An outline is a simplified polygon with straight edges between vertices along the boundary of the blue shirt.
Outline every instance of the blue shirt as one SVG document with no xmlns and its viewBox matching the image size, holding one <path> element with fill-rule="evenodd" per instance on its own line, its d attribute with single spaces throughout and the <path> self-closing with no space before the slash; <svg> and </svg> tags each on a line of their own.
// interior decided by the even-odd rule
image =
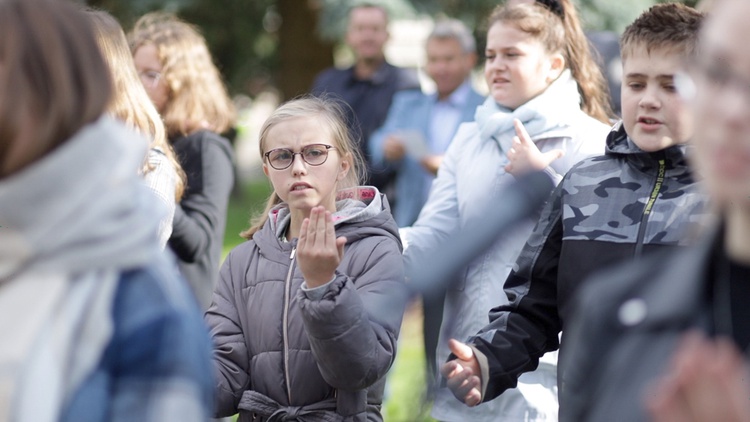
<svg viewBox="0 0 750 422">
<path fill-rule="evenodd" d="M 349 114 L 348 119 L 349 128 L 357 140 L 360 151 L 368 164 L 368 184 L 373 184 L 380 188 L 384 182 L 380 177 L 371 178 L 371 159 L 368 152 L 368 145 L 371 134 L 382 125 L 385 120 L 394 95 L 398 91 L 406 89 L 418 89 L 420 85 L 415 71 L 396 67 L 385 61 L 370 79 L 359 79 L 355 74 L 353 66 L 346 69 L 330 68 L 322 72 L 316 77 L 312 90 L 313 95 L 332 94 L 350 106 L 345 108 Z"/>
<path fill-rule="evenodd" d="M 409 226 L 415 221 L 428 196 L 433 176 L 415 159 L 408 155 L 398 162 L 386 162 L 383 156 L 383 141 L 391 134 L 403 131 L 417 131 L 426 138 L 431 154 L 442 154 L 450 143 L 460 123 L 473 120 L 476 107 L 484 101 L 484 97 L 473 90 L 468 81 L 444 101 L 437 101 L 437 95 L 428 95 L 416 90 L 400 92 L 395 95 L 385 124 L 372 135 L 370 150 L 374 163 L 380 166 L 389 166 L 396 169 L 396 190 L 397 200 L 392 209 L 396 221 L 399 227 Z"/>
</svg>

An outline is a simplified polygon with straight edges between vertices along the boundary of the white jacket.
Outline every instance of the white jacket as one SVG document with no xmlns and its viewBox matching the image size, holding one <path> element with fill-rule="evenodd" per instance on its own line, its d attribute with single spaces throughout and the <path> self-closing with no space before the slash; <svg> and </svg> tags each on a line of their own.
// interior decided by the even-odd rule
<svg viewBox="0 0 750 422">
<path fill-rule="evenodd" d="M 477 122 L 462 124 L 446 153 L 428 200 L 415 225 L 401 230 L 407 274 L 419 270 L 418 266 L 429 265 L 429 257 L 433 247 L 442 243 L 455 230 L 482 223 L 493 216 L 484 214 L 486 197 L 501 194 L 506 186 L 514 182 L 515 178 L 504 170 L 508 160 L 501 146 L 507 139 L 499 141 L 494 137 L 482 140 Z M 508 302 L 502 286 L 537 219 L 531 216 L 528 220 L 507 233 L 503 233 L 496 244 L 473 262 L 447 292 L 437 357 L 438 368 L 447 360 L 450 353 L 447 346 L 448 338 L 455 338 L 463 341 L 475 334 L 488 323 L 488 313 L 491 308 Z M 440 389 L 433 406 L 432 416 L 442 421 L 508 421 L 557 420 L 556 355 L 544 360 L 535 372 L 521 376 L 517 389 L 507 391 L 493 401 L 471 408 L 458 401 L 447 388 Z M 549 170 L 554 170 L 557 182 L 572 165 L 584 158 L 603 154 L 605 142 L 610 127 L 578 111 L 567 123 L 566 136 L 558 136 L 562 133 L 558 128 L 532 136 L 532 140 L 542 152 L 563 148 L 565 155 L 552 163 Z"/>
</svg>

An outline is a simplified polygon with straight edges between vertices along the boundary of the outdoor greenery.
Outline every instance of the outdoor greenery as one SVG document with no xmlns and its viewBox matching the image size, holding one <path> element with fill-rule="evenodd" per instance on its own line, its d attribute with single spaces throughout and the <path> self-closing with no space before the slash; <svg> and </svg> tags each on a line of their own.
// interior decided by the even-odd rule
<svg viewBox="0 0 750 422">
<path fill-rule="evenodd" d="M 215 59 L 224 74 L 232 94 L 241 94 L 253 97 L 263 90 L 270 88 L 279 89 L 284 99 L 307 91 L 317 71 L 333 64 L 334 45 L 341 39 L 348 7 L 360 1 L 384 4 L 391 10 L 394 19 L 427 16 L 435 18 L 445 16 L 459 18 L 475 29 L 478 39 L 482 36 L 482 25 L 487 15 L 502 0 L 222 0 L 218 2 L 214 0 L 75 0 L 108 11 L 118 18 L 126 30 L 130 28 L 137 17 L 149 11 L 160 9 L 173 12 L 200 28 L 208 41 Z M 620 31 L 642 11 L 649 6 L 665 0 L 573 0 L 578 8 L 586 29 Z M 694 6 L 698 0 L 681 0 Z"/>
</svg>

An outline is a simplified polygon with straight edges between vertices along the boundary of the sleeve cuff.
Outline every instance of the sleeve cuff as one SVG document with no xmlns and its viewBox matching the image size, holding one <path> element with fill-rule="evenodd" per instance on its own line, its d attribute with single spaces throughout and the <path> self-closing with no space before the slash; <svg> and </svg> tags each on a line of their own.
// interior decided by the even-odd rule
<svg viewBox="0 0 750 422">
<path fill-rule="evenodd" d="M 335 279 L 336 279 L 336 275 L 334 274 L 333 278 L 328 282 L 320 286 L 313 288 L 308 288 L 306 282 L 302 282 L 301 289 L 307 298 L 311 300 L 321 300 L 332 284 Z"/>
<path fill-rule="evenodd" d="M 481 390 L 480 388 L 481 397 L 481 401 L 484 402 L 485 400 L 488 382 L 489 380 L 489 366 L 487 358 L 484 354 L 475 347 L 472 344 L 467 345 L 471 348 L 478 362 L 480 368 Z"/>
<path fill-rule="evenodd" d="M 563 176 L 557 173 L 552 167 L 549 166 L 544 169 L 543 170 L 544 173 L 548 175 L 556 187 L 559 184 L 563 177 Z"/>
</svg>

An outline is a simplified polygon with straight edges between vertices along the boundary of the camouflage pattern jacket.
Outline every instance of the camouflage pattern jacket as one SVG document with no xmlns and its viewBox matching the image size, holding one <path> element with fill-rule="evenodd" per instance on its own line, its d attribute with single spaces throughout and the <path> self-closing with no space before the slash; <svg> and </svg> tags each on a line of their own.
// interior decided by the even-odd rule
<svg viewBox="0 0 750 422">
<path fill-rule="evenodd" d="M 686 146 L 675 146 L 652 153 L 643 152 L 629 138 L 620 124 L 616 124 L 608 136 L 605 155 L 582 160 L 568 172 L 551 196 L 504 286 L 510 304 L 494 308 L 490 313 L 490 323 L 470 340 L 478 352 L 483 378 L 483 400 L 488 400 L 515 386 L 518 376 L 537 367 L 539 358 L 545 353 L 559 348 L 559 335 L 572 311 L 570 304 L 577 289 L 590 274 L 625 260 L 632 259 L 660 250 L 690 243 L 693 234 L 704 220 L 705 196 L 700 192 L 686 161 Z"/>
</svg>

